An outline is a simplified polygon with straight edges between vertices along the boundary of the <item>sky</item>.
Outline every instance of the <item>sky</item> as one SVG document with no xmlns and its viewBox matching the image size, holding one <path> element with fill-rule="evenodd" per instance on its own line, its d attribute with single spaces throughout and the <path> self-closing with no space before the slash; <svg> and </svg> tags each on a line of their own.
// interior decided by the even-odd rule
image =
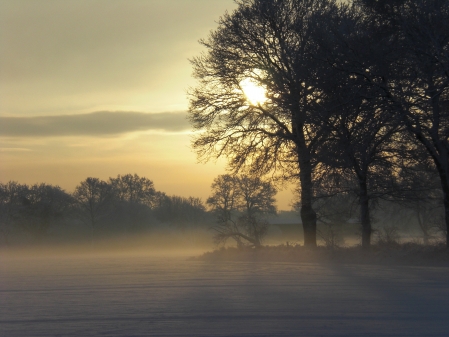
<svg viewBox="0 0 449 337">
<path fill-rule="evenodd" d="M 188 106 L 187 89 L 195 85 L 189 60 L 204 51 L 198 40 L 205 37 L 215 28 L 221 15 L 236 8 L 232 0 L 0 0 L 0 182 L 12 180 L 29 184 L 44 182 L 60 186 L 69 192 L 73 191 L 76 185 L 87 177 L 97 177 L 104 180 L 121 174 L 134 173 L 152 179 L 157 190 L 170 194 L 200 197 L 205 201 L 210 192 L 210 185 L 215 177 L 225 173 L 225 160 L 198 163 L 190 144 L 192 134 L 186 116 Z M 279 209 L 290 209 L 292 196 L 288 188 L 277 196 Z"/>
</svg>

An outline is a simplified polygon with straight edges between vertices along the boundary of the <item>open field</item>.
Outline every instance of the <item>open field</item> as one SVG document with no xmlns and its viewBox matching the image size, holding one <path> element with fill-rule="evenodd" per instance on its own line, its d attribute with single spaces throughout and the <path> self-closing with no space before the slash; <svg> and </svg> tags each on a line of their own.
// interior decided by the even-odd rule
<svg viewBox="0 0 449 337">
<path fill-rule="evenodd" d="M 4 256 L 0 258 L 0 336 L 421 336 L 449 336 L 449 267 L 382 265 L 331 264 L 248 261 L 244 262 L 191 260 L 184 256 L 102 254 L 90 256 L 86 254 L 54 257 Z"/>
</svg>

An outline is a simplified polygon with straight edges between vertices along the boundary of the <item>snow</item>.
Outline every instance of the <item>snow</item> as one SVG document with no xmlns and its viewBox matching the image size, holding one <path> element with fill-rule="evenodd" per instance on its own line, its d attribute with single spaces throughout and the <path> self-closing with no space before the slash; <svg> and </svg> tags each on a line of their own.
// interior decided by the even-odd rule
<svg viewBox="0 0 449 337">
<path fill-rule="evenodd" d="M 124 256 L 113 255 L 109 256 L 35 257 L 0 257 L 0 336 L 7 336 L 410 336 L 449 336 L 449 267 L 427 267 L 261 262 L 245 262 L 188 260 L 184 257 Z"/>
</svg>

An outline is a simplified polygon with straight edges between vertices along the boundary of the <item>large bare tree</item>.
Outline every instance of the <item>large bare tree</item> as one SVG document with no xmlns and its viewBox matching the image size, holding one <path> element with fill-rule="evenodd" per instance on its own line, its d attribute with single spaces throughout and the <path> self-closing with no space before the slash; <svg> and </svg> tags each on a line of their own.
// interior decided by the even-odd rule
<svg viewBox="0 0 449 337">
<path fill-rule="evenodd" d="M 382 1 L 363 0 L 364 5 L 363 9 L 366 15 L 365 20 L 371 22 L 369 34 L 384 37 L 374 39 L 375 43 L 370 46 L 352 45 L 347 54 L 360 62 L 351 62 L 353 75 L 364 79 L 365 83 L 378 86 L 383 92 L 383 96 L 390 104 L 391 111 L 399 117 L 410 134 L 414 136 L 425 148 L 439 175 L 443 197 L 448 248 L 449 245 L 449 116 L 449 0 L 398 0 L 390 3 Z M 361 50 L 371 55 L 363 58 L 359 58 Z M 341 63 L 342 68 L 349 69 Z"/>
<path fill-rule="evenodd" d="M 387 109 L 378 88 L 367 86 L 358 79 L 347 76 L 334 85 L 335 102 L 340 102 L 335 105 L 337 111 L 328 119 L 323 127 L 328 135 L 321 149 L 324 181 L 329 182 L 328 177 L 339 175 L 340 185 L 336 181 L 332 184 L 333 192 L 354 193 L 357 198 L 359 207 L 362 239 L 362 247 L 366 249 L 370 247 L 372 230 L 371 217 L 370 212 L 376 204 L 379 198 L 388 198 L 397 193 L 397 185 L 394 177 L 400 163 L 398 155 L 402 146 L 401 122 Z M 352 177 L 348 179 L 342 178 L 348 175 Z"/>
<path fill-rule="evenodd" d="M 311 247 L 316 246 L 316 215 L 312 207 L 313 197 L 313 175 L 317 159 L 315 150 L 325 136 L 319 127 L 320 123 L 322 103 L 326 98 L 324 87 L 330 74 L 329 68 L 325 62 L 318 62 L 319 49 L 317 32 L 321 32 L 320 26 L 326 26 L 339 10 L 333 0 L 237 0 L 238 8 L 231 14 L 227 13 L 220 18 L 218 28 L 210 34 L 208 38 L 200 41 L 207 51 L 191 61 L 198 84 L 189 93 L 190 100 L 189 117 L 194 129 L 197 133 L 192 145 L 202 160 L 223 156 L 228 158 L 230 168 L 235 172 L 245 169 L 254 174 L 277 173 L 282 176 L 300 178 L 300 210 L 304 231 L 304 244 Z"/>
</svg>

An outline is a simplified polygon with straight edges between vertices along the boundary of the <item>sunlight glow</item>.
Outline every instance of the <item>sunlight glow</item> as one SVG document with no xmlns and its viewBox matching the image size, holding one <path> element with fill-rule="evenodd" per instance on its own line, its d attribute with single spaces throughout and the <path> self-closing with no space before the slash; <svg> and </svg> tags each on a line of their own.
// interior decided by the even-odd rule
<svg viewBox="0 0 449 337">
<path fill-rule="evenodd" d="M 240 87 L 242 88 L 243 92 L 247 99 L 251 104 L 252 105 L 257 105 L 265 103 L 267 99 L 266 94 L 266 90 L 262 86 L 258 85 L 256 81 L 250 78 L 246 78 L 240 82 Z"/>
</svg>

